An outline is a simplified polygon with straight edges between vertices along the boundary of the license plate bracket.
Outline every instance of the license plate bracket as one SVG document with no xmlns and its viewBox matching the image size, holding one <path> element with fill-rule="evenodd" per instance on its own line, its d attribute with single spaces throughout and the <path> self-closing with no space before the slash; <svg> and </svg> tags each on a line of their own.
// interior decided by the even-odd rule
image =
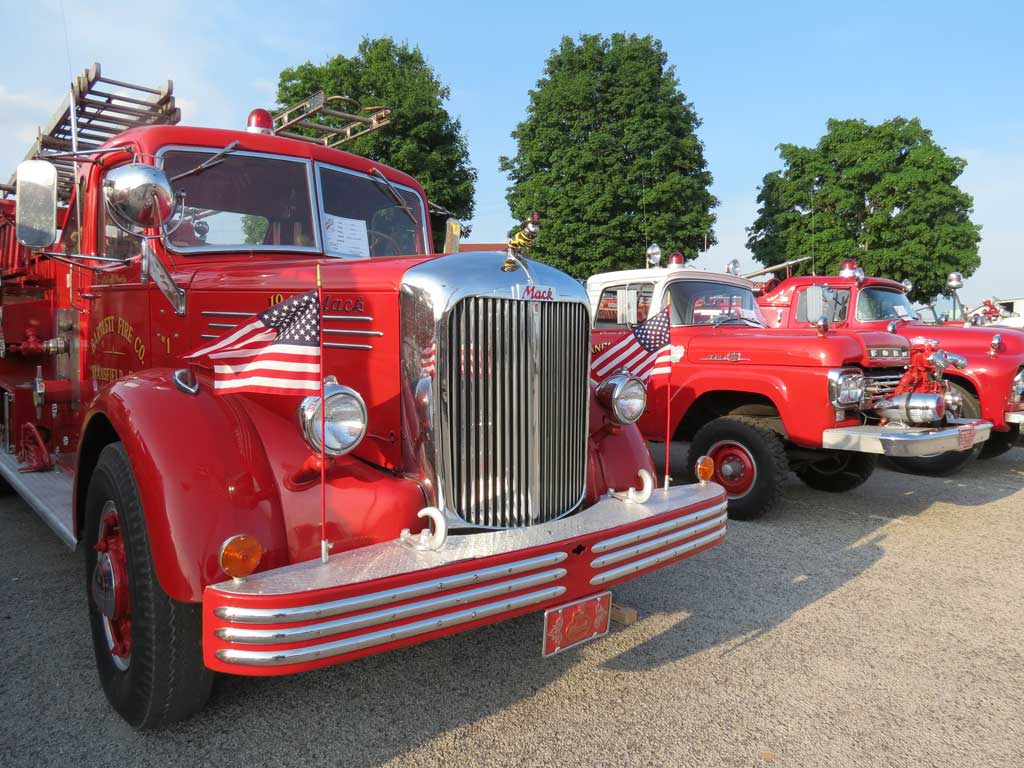
<svg viewBox="0 0 1024 768">
<path fill-rule="evenodd" d="M 551 656 L 607 634 L 610 626 L 611 602 L 611 592 L 604 592 L 546 610 L 544 614 L 544 629 L 542 651 L 542 656 L 546 657 Z"/>
</svg>

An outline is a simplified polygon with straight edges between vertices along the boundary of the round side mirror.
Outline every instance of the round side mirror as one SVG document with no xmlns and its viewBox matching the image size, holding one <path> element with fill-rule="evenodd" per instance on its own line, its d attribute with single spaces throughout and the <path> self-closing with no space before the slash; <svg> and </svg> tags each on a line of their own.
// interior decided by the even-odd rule
<svg viewBox="0 0 1024 768">
<path fill-rule="evenodd" d="M 110 170 L 106 175 L 103 186 L 106 205 L 118 225 L 132 233 L 147 228 L 162 227 L 171 217 L 175 207 L 175 196 L 169 180 L 162 170 L 154 166 L 137 163 L 130 163 Z"/>
</svg>

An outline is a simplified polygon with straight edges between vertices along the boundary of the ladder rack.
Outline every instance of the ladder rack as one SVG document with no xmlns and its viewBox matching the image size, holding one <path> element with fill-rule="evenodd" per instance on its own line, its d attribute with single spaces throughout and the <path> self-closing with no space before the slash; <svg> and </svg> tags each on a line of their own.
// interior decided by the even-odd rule
<svg viewBox="0 0 1024 768">
<path fill-rule="evenodd" d="M 357 100 L 343 96 L 325 97 L 324 91 L 320 91 L 300 102 L 285 109 L 273 116 L 273 128 L 275 135 L 301 140 L 331 148 L 335 148 L 387 125 L 391 122 L 392 109 L 383 106 L 363 107 Z M 303 128 L 317 135 L 307 135 L 294 132 L 293 128 Z M 337 121 L 344 121 L 338 126 Z"/>
<path fill-rule="evenodd" d="M 77 149 L 82 150 L 95 149 L 108 140 L 132 128 L 149 125 L 175 125 L 181 120 L 180 109 L 175 106 L 172 81 L 168 80 L 162 87 L 154 88 L 103 77 L 100 63 L 96 63 L 72 81 L 68 95 L 46 126 L 41 128 L 25 159 L 46 158 L 48 153 L 73 151 L 72 130 L 72 107 L 77 125 Z M 74 160 L 69 158 L 60 158 L 52 160 L 58 171 L 58 195 L 61 201 L 67 202 L 74 184 Z"/>
</svg>

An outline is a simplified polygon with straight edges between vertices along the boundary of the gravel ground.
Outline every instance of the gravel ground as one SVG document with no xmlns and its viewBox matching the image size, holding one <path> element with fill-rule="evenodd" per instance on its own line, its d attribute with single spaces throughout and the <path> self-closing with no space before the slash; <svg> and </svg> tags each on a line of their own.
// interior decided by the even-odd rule
<svg viewBox="0 0 1024 768">
<path fill-rule="evenodd" d="M 207 711 L 191 721 L 157 734 L 135 734 L 111 712 L 97 684 L 88 633 L 80 557 L 68 552 L 15 496 L 0 500 L 0 640 L 6 656 L 0 683 L 0 766 L 77 765 L 285 765 L 702 766 L 1019 766 L 1024 763 L 1024 560 L 1024 450 L 974 465 L 955 479 L 919 478 L 882 470 L 863 488 L 839 497 L 811 492 L 792 477 L 784 509 L 766 521 L 732 523 L 725 545 L 615 590 L 617 600 L 640 610 L 639 623 L 549 661 L 540 659 L 541 618 L 534 616 L 288 679 L 220 678 Z"/>
</svg>

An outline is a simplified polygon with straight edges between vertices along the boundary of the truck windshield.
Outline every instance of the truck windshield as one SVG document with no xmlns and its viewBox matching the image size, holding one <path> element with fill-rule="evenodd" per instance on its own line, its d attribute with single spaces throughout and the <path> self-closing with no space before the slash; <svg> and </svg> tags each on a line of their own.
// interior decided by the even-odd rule
<svg viewBox="0 0 1024 768">
<path fill-rule="evenodd" d="M 856 314 L 857 320 L 866 322 L 896 319 L 914 319 L 916 314 L 911 303 L 902 292 L 874 287 L 861 289 L 858 295 Z"/>
<path fill-rule="evenodd" d="M 751 290 L 745 287 L 702 280 L 680 280 L 670 283 L 672 326 L 717 325 L 735 318 L 738 322 L 768 326 Z"/>
<path fill-rule="evenodd" d="M 175 192 L 184 194 L 184 220 L 168 237 L 171 247 L 180 250 L 319 250 L 312 210 L 308 163 L 302 160 L 240 152 L 233 152 L 211 167 L 173 182 Z M 175 149 L 162 153 L 164 171 L 169 178 L 193 169 L 215 154 L 219 150 Z"/>
<path fill-rule="evenodd" d="M 426 252 L 423 207 L 421 196 L 415 191 L 394 182 L 388 183 L 382 178 L 370 176 L 351 170 L 318 165 L 318 171 L 324 251 L 328 256 L 359 259 L 420 254 Z M 404 207 L 397 201 L 396 196 L 406 202 Z"/>
</svg>

